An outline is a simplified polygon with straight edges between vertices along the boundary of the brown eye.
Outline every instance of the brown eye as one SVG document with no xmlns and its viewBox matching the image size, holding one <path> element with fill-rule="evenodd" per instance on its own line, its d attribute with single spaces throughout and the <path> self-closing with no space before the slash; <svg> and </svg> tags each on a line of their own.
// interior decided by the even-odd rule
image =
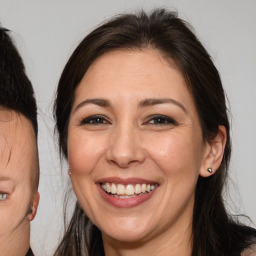
<svg viewBox="0 0 256 256">
<path fill-rule="evenodd" d="M 162 125 L 167 124 L 172 124 L 176 125 L 177 123 L 176 121 L 171 118 L 167 116 L 161 115 L 156 115 L 152 117 L 149 118 L 151 119 L 147 122 L 150 124 Z"/>
<path fill-rule="evenodd" d="M 108 124 L 109 123 L 105 117 L 100 115 L 93 115 L 95 116 L 90 116 L 84 119 L 80 122 L 80 125 L 88 124 L 91 125 Z"/>
</svg>

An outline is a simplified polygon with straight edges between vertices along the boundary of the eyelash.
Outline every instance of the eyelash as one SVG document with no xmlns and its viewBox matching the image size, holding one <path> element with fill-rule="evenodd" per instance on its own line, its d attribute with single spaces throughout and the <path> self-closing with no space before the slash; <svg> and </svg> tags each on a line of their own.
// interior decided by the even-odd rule
<svg viewBox="0 0 256 256">
<path fill-rule="evenodd" d="M 177 122 L 173 119 L 167 116 L 158 114 L 149 117 L 147 122 L 145 122 L 145 124 L 150 123 L 148 124 L 157 125 L 166 125 L 170 124 L 177 125 Z M 105 116 L 101 115 L 95 115 L 82 119 L 82 121 L 80 123 L 80 125 L 84 125 L 86 124 L 93 125 L 106 124 L 110 123 L 106 118 Z M 150 122 L 153 121 L 153 123 Z"/>
<path fill-rule="evenodd" d="M 3 201 L 7 199 L 9 194 L 7 193 L 1 193 L 0 191 L 0 201 Z"/>
<path fill-rule="evenodd" d="M 146 122 L 153 125 L 171 125 L 169 124 L 177 125 L 177 122 L 173 119 L 167 116 L 163 115 L 152 115 L 154 116 L 150 116 L 149 120 Z M 152 124 L 151 121 L 154 121 Z"/>
<path fill-rule="evenodd" d="M 81 120 L 80 125 L 84 125 L 86 124 L 93 125 L 106 124 L 110 122 L 108 121 L 107 121 L 106 117 L 101 115 L 92 115 L 94 116 L 90 116 Z"/>
</svg>

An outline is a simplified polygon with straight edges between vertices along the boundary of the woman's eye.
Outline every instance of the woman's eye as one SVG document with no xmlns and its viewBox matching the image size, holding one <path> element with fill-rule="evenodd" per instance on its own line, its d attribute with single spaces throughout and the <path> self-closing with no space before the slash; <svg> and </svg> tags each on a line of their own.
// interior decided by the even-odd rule
<svg viewBox="0 0 256 256">
<path fill-rule="evenodd" d="M 3 201 L 7 199 L 8 195 L 8 193 L 0 193 L 0 201 Z"/>
<path fill-rule="evenodd" d="M 161 115 L 156 115 L 152 117 L 149 118 L 151 119 L 147 122 L 150 124 L 157 124 L 155 125 L 160 124 L 158 125 L 171 124 L 176 125 L 177 123 L 176 121 L 171 118 L 167 116 Z"/>
<path fill-rule="evenodd" d="M 109 123 L 105 117 L 104 116 L 96 115 L 94 116 L 90 116 L 84 119 L 80 122 L 80 125 L 88 124 L 92 125 L 105 124 Z"/>
</svg>

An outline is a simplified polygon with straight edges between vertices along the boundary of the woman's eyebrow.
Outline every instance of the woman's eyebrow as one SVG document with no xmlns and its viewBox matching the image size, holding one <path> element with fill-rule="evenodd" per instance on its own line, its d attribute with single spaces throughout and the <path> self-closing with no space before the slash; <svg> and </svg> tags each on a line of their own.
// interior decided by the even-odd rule
<svg viewBox="0 0 256 256">
<path fill-rule="evenodd" d="M 88 104 L 93 104 L 103 107 L 111 107 L 111 104 L 109 100 L 101 98 L 94 98 L 90 99 L 87 99 L 78 104 L 75 108 L 74 111 L 76 111 L 81 107 Z"/>
<path fill-rule="evenodd" d="M 173 99 L 169 98 L 149 98 L 144 100 L 139 103 L 139 107 L 146 107 L 155 105 L 159 104 L 170 103 L 175 105 L 182 109 L 185 113 L 187 113 L 187 109 L 179 102 Z"/>
<path fill-rule="evenodd" d="M 187 111 L 185 107 L 179 102 L 173 99 L 169 98 L 149 98 L 144 100 L 139 103 L 139 107 L 146 107 L 155 105 L 160 104 L 169 103 L 174 104 L 180 108 L 186 113 L 187 113 Z M 109 100 L 101 98 L 93 98 L 91 99 L 87 99 L 83 101 L 76 106 L 74 111 L 76 111 L 83 106 L 89 104 L 94 104 L 103 107 L 111 107 L 111 104 Z"/>
</svg>

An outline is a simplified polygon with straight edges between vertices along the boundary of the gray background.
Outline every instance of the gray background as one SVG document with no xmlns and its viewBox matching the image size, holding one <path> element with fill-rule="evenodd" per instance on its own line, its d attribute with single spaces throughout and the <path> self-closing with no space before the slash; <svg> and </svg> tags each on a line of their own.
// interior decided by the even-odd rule
<svg viewBox="0 0 256 256">
<path fill-rule="evenodd" d="M 68 58 L 82 37 L 94 28 L 101 22 L 112 15 L 143 8 L 148 10 L 154 7 L 164 7 L 177 9 L 181 17 L 192 24 L 197 34 L 212 56 L 217 67 L 221 74 L 222 80 L 230 102 L 230 107 L 232 114 L 232 128 L 233 148 L 232 163 L 230 168 L 231 178 L 228 199 L 228 208 L 234 213 L 246 213 L 256 224 L 256 170 L 255 166 L 256 152 L 256 76 L 256 0 L 193 0 L 153 1 L 98 0 L 89 1 L 81 0 L 0 0 L 0 21 L 2 25 L 12 30 L 18 47 L 24 59 L 28 75 L 34 86 L 39 108 L 39 147 L 41 171 L 40 190 L 41 197 L 40 204 L 36 218 L 32 223 L 32 236 L 31 240 L 32 248 L 38 256 L 51 255 L 59 239 L 62 228 L 62 216 L 63 192 L 68 188 L 66 184 L 67 178 L 65 162 L 61 167 L 57 151 L 57 141 L 53 133 L 54 125 L 52 114 L 52 108 L 55 90 L 61 72 Z M 69 208 L 72 209 L 72 202 Z"/>
</svg>

